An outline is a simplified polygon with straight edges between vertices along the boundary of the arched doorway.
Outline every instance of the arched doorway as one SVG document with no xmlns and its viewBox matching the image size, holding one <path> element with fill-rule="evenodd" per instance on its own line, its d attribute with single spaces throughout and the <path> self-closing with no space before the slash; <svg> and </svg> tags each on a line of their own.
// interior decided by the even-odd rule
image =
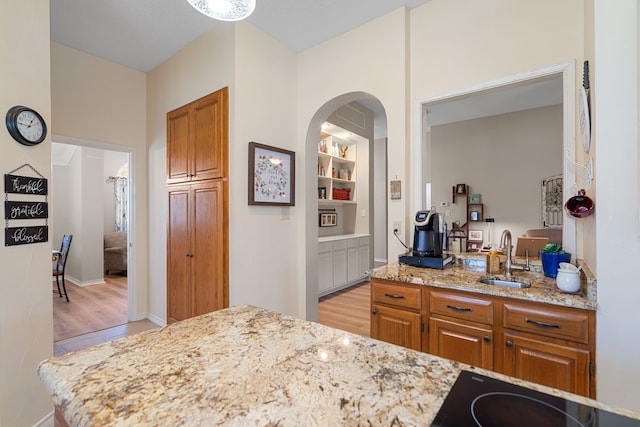
<svg viewBox="0 0 640 427">
<path fill-rule="evenodd" d="M 307 129 L 305 158 L 305 203 L 309 208 L 305 220 L 305 233 L 306 251 L 305 255 L 306 273 L 305 288 L 301 293 L 304 297 L 306 319 L 314 321 L 318 321 L 319 271 L 318 259 L 319 217 L 319 197 L 319 172 L 318 149 L 323 123 L 328 121 L 341 128 L 352 130 L 353 126 L 370 127 L 370 132 L 367 136 L 370 145 L 361 154 L 358 150 L 360 174 L 358 180 L 362 179 L 364 169 L 368 187 L 365 196 L 360 198 L 357 205 L 349 204 L 348 208 L 353 212 L 348 215 L 358 216 L 351 220 L 359 222 L 357 227 L 342 229 L 348 232 L 357 231 L 361 233 L 366 224 L 366 233 L 370 236 L 369 247 L 369 269 L 377 263 L 386 263 L 387 244 L 386 239 L 386 136 L 386 114 L 381 102 L 373 95 L 363 92 L 351 92 L 332 99 L 319 108 L 311 120 Z M 339 212 L 342 207 L 338 203 L 336 208 L 328 207 Z M 362 154 L 366 157 L 363 163 Z"/>
</svg>

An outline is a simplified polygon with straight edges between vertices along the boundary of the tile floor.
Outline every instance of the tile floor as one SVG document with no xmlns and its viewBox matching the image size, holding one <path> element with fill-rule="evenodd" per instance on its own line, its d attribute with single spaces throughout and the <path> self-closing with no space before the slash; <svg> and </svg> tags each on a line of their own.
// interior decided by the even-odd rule
<svg viewBox="0 0 640 427">
<path fill-rule="evenodd" d="M 147 319 L 138 321 L 132 322 L 111 328 L 106 329 L 54 342 L 54 356 L 59 356 L 71 352 L 80 350 L 90 346 L 110 341 L 150 329 L 161 327 Z"/>
</svg>

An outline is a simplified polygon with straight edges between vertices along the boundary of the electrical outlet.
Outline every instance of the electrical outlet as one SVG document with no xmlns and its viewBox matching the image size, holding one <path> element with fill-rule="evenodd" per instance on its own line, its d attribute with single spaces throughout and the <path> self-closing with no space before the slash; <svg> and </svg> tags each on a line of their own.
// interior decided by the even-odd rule
<svg viewBox="0 0 640 427">
<path fill-rule="evenodd" d="M 400 232 L 401 224 L 400 222 L 394 222 L 393 225 L 393 232 L 397 234 L 398 233 Z"/>
<path fill-rule="evenodd" d="M 449 203 L 445 201 L 441 201 L 440 204 L 441 207 L 445 207 L 449 206 Z"/>
</svg>

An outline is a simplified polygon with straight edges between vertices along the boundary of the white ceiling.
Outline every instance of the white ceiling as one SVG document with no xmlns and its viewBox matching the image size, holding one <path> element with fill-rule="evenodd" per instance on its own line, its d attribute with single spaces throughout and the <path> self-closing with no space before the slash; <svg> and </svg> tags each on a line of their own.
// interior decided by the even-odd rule
<svg viewBox="0 0 640 427">
<path fill-rule="evenodd" d="M 190 43 L 217 25 L 233 25 L 232 23 L 217 21 L 199 13 L 184 0 L 50 0 L 51 40 L 142 72 L 150 71 Z M 430 0 L 257 0 L 256 10 L 247 20 L 291 49 L 298 52 L 323 42 L 403 6 L 412 9 Z M 562 103 L 562 80 L 558 79 L 529 85 L 430 104 L 428 108 L 429 124 L 434 125 Z M 376 138 L 386 137 L 386 119 L 382 105 L 375 99 L 360 102 L 374 112 Z"/>
<path fill-rule="evenodd" d="M 230 23 L 217 21 L 199 13 L 184 0 L 50 0 L 51 40 L 143 72 L 150 71 L 197 38 L 218 25 L 234 25 Z M 291 49 L 298 52 L 323 42 L 401 7 L 413 8 L 429 0 L 257 0 L 256 10 L 247 20 Z"/>
</svg>

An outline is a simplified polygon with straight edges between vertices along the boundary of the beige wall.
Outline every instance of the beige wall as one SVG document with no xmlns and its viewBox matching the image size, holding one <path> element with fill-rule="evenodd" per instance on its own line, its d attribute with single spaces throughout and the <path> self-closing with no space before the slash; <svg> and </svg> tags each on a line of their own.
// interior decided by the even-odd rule
<svg viewBox="0 0 640 427">
<path fill-rule="evenodd" d="M 53 409 L 51 401 L 36 376 L 38 362 L 52 355 L 51 260 L 51 232 L 53 224 L 49 223 L 49 242 L 9 247 L 0 244 L 0 268 L 2 275 L 0 290 L 0 425 L 9 426 L 33 425 Z M 27 105 L 38 111 L 44 118 L 50 129 L 52 121 L 50 92 L 49 29 L 49 2 L 45 0 L 26 0 L 0 3 L 0 55 L 3 59 L 0 68 L 0 109 L 3 115 L 14 105 Z M 46 178 L 50 179 L 51 146 L 50 133 L 44 142 L 34 147 L 25 147 L 14 141 L 4 129 L 0 133 L 0 166 L 3 175 L 28 162 Z M 17 174 L 35 176 L 29 169 L 21 169 Z"/>
<path fill-rule="evenodd" d="M 304 218 L 300 225 L 304 236 L 305 247 L 304 256 L 297 261 L 307 268 L 300 273 L 299 284 L 306 289 L 301 296 L 300 316 L 311 319 L 317 314 L 317 271 L 317 227 L 315 214 L 317 183 L 315 154 L 321 124 L 337 107 L 366 96 L 376 97 L 387 111 L 388 147 L 388 177 L 400 180 L 406 185 L 408 176 L 406 167 L 407 113 L 406 81 L 407 73 L 407 42 L 406 37 L 408 13 L 405 9 L 399 9 L 380 18 L 326 42 L 298 54 L 298 136 L 300 153 L 311 153 L 301 165 L 305 168 L 304 185 L 304 205 L 300 214 Z M 388 222 L 405 219 L 408 195 L 404 192 L 402 200 L 388 201 Z M 391 229 L 387 226 L 390 258 L 394 259 L 404 249 L 393 238 Z"/>
<path fill-rule="evenodd" d="M 146 134 L 146 78 L 145 74 L 56 43 L 51 43 L 51 93 L 53 118 L 52 129 L 53 139 L 57 142 L 121 151 L 132 152 L 132 163 L 129 169 L 132 187 L 131 222 L 132 266 L 128 271 L 129 283 L 133 285 L 136 292 L 132 294 L 130 312 L 134 319 L 145 318 L 148 311 L 148 234 Z M 81 240 L 81 236 L 74 236 L 74 240 Z M 102 227 L 101 221 L 97 227 Z"/>
<path fill-rule="evenodd" d="M 234 62 L 235 36 L 232 25 L 220 25 L 186 47 L 177 54 L 147 74 L 147 99 L 146 112 L 148 155 L 149 166 L 148 171 L 149 187 L 148 198 L 151 214 L 148 219 L 149 235 L 149 311 L 153 320 L 160 322 L 166 322 L 166 235 L 167 207 L 166 178 L 166 113 L 174 109 L 226 86 L 230 86 L 230 140 L 234 139 L 235 105 L 233 98 L 235 93 Z"/>
<path fill-rule="evenodd" d="M 493 217 L 496 221 L 492 227 L 492 243 L 498 244 L 502 230 L 507 229 L 512 233 L 514 246 L 521 235 L 528 229 L 542 227 L 541 191 L 541 179 L 562 173 L 563 145 L 563 114 L 562 105 L 546 107 L 431 127 L 431 156 L 427 166 L 431 172 L 432 203 L 440 213 L 452 212 L 449 217 L 445 216 L 445 221 L 450 225 L 455 219 L 462 225 L 467 221 L 464 200 L 458 197 L 455 204 L 451 204 L 452 185 L 463 183 L 469 185 L 472 193 L 481 194 L 483 206 L 484 217 Z M 485 244 L 489 243 L 486 223 L 469 223 L 469 229 L 484 231 Z M 449 207 L 441 207 L 441 202 L 449 203 Z"/>
<path fill-rule="evenodd" d="M 637 363 L 640 356 L 640 329 L 638 325 L 638 303 L 640 299 L 640 288 L 638 284 L 638 262 L 640 258 L 640 211 L 638 175 L 639 171 L 639 114 L 638 107 L 640 76 L 638 67 L 640 36 L 639 4 L 637 0 L 621 0 L 614 3 L 606 0 L 595 0 L 595 55 L 592 60 L 597 67 L 594 110 L 596 139 L 595 154 L 598 160 L 595 178 L 598 186 L 595 217 L 597 234 L 598 296 L 597 329 L 597 371 L 598 397 L 608 403 L 640 412 L 640 368 Z"/>
<path fill-rule="evenodd" d="M 231 173 L 234 180 L 231 218 L 238 210 L 238 217 L 232 224 L 232 282 L 257 281 L 232 287 L 232 302 L 254 302 L 303 317 L 314 314 L 308 300 L 310 278 L 318 275 L 311 259 L 317 241 L 305 230 L 315 230 L 315 215 L 308 215 L 315 197 L 314 159 L 304 154 L 315 140 L 308 131 L 338 106 L 329 101 L 346 93 L 360 92 L 378 97 L 388 113 L 389 152 L 388 177 L 403 180 L 402 201 L 387 201 L 390 223 L 412 217 L 411 147 L 420 142 L 419 101 L 456 89 L 574 59 L 581 65 L 585 50 L 590 52 L 582 1 L 433 0 L 409 13 L 401 9 L 295 56 L 246 23 L 219 28 L 201 38 L 146 76 L 140 73 L 52 44 L 51 101 L 49 97 L 49 30 L 48 1 L 30 0 L 0 4 L 0 53 L 12 59 L 0 67 L 0 87 L 5 111 L 13 104 L 24 103 L 37 108 L 51 124 L 56 135 L 133 148 L 135 170 L 138 238 L 134 243 L 138 258 L 139 310 L 145 311 L 147 283 L 151 283 L 149 309 L 153 317 L 165 318 L 165 112 L 224 86 L 231 85 Z M 639 295 L 633 268 L 638 258 L 638 90 L 637 55 L 637 0 L 593 0 L 595 12 L 594 61 L 598 66 L 595 100 L 596 140 L 608 142 L 596 147 L 598 195 L 597 206 L 599 307 L 598 316 L 598 397 L 609 403 L 639 411 L 637 393 L 640 371 L 635 362 L 640 353 L 635 304 Z M 51 292 L 49 288 L 49 244 L 0 249 L 4 278 L 15 286 L 0 288 L 0 423 L 6 425 L 31 425 L 51 410 L 50 402 L 34 373 L 38 362 L 51 354 Z M 299 157 L 297 175 L 298 190 L 296 208 L 251 209 L 246 206 L 246 146 L 250 139 L 294 149 Z M 6 133 L 0 139 L 3 170 L 9 171 L 27 161 L 49 178 L 50 141 L 28 150 L 14 143 Z M 273 247 L 273 239 L 286 256 L 248 259 L 245 248 L 257 241 L 251 256 Z M 14 48 L 19 36 L 33 48 L 28 53 Z M 389 238 L 389 259 L 403 250 Z M 620 212 L 617 207 L 623 198 L 630 209 Z M 262 78 L 275 83 L 273 89 L 260 84 Z M 249 223 L 256 223 L 247 234 L 240 229 Z M 275 59 L 261 54 L 261 49 L 276 55 Z M 254 89 L 244 93 L 240 83 Z M 294 107 L 298 117 L 289 118 Z"/>
</svg>

